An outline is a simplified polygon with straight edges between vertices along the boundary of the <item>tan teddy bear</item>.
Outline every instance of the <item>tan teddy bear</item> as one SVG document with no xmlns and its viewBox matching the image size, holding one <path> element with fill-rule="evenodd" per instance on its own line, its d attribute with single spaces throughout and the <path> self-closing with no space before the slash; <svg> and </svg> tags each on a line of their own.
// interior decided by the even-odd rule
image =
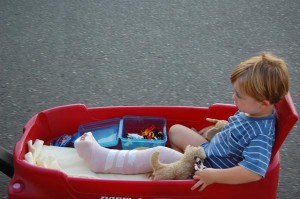
<svg viewBox="0 0 300 199">
<path fill-rule="evenodd" d="M 204 131 L 200 131 L 200 135 L 201 133 L 202 135 L 206 140 L 210 141 L 218 132 L 222 131 L 222 130 L 228 123 L 228 121 L 224 120 L 219 120 L 210 118 L 206 118 L 206 120 L 215 124 L 212 128 L 212 126 L 205 128 L 205 130 Z"/>
<path fill-rule="evenodd" d="M 150 179 L 155 180 L 181 180 L 191 178 L 193 173 L 195 172 L 194 167 L 195 157 L 198 157 L 203 161 L 206 157 L 205 153 L 202 147 L 198 147 L 190 146 L 191 145 L 187 146 L 183 155 L 178 161 L 168 164 L 161 163 L 159 160 L 159 152 L 157 151 L 152 154 L 151 159 L 151 164 L 153 169 L 153 173 L 150 175 Z"/>
</svg>

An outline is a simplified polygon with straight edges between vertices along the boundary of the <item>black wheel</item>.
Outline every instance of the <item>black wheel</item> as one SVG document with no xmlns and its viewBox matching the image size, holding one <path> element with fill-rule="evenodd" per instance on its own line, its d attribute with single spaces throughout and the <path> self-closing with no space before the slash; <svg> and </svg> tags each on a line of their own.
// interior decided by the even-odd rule
<svg viewBox="0 0 300 199">
<path fill-rule="evenodd" d="M 7 150 L 0 146 L 0 171 L 2 172 L 9 177 L 12 178 L 14 173 L 13 160 L 13 155 L 7 151 Z"/>
</svg>

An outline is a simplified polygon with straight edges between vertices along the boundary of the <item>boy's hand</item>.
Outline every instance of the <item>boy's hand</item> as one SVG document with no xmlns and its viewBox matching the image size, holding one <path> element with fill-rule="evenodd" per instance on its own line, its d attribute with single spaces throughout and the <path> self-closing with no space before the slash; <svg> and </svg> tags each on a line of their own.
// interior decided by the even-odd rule
<svg viewBox="0 0 300 199">
<path fill-rule="evenodd" d="M 200 187 L 199 191 L 203 191 L 208 185 L 215 183 L 214 176 L 214 169 L 210 168 L 203 169 L 205 170 L 195 172 L 195 176 L 194 174 L 193 179 L 198 180 L 191 188 L 192 191 Z"/>
</svg>

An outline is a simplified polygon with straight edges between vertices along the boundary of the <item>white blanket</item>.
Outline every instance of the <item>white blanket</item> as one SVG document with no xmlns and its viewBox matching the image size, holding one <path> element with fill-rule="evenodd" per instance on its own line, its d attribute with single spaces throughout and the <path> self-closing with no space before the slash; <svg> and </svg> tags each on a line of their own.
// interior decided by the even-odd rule
<svg viewBox="0 0 300 199">
<path fill-rule="evenodd" d="M 52 146 L 43 145 L 43 142 L 37 139 L 33 145 L 31 141 L 28 144 L 29 152 L 25 156 L 25 161 L 36 166 L 52 169 L 57 169 L 62 171 L 71 176 L 91 178 L 111 179 L 120 180 L 148 180 L 148 174 L 129 175 L 115 174 L 109 174 L 95 173 L 91 171 L 85 161 L 78 156 L 76 149 L 72 148 Z"/>
</svg>

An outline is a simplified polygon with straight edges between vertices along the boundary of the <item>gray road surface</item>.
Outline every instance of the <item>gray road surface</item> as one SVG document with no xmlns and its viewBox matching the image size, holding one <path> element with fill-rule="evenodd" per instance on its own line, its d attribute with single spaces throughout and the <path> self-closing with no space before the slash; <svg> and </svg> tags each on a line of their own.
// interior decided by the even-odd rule
<svg viewBox="0 0 300 199">
<path fill-rule="evenodd" d="M 217 102 L 231 103 L 232 89 L 228 79 L 231 69 L 241 61 L 262 51 L 269 51 L 284 58 L 288 62 L 291 76 L 291 94 L 298 110 L 300 110 L 300 89 L 299 85 L 300 69 L 299 57 L 300 53 L 300 3 L 295 0 L 226 0 L 222 1 L 206 0 L 197 1 L 183 0 L 155 1 L 134 0 L 118 1 L 22 0 L 0 0 L 0 145 L 12 151 L 14 144 L 20 139 L 23 125 L 36 113 L 45 109 L 56 106 L 75 103 L 83 103 L 89 106 L 134 105 L 181 105 L 204 106 Z M 281 150 L 282 160 L 278 198 L 295 198 L 300 195 L 299 148 L 299 122 L 285 142 Z M 6 189 L 10 179 L 0 173 L 0 198 L 7 198 Z"/>
</svg>

